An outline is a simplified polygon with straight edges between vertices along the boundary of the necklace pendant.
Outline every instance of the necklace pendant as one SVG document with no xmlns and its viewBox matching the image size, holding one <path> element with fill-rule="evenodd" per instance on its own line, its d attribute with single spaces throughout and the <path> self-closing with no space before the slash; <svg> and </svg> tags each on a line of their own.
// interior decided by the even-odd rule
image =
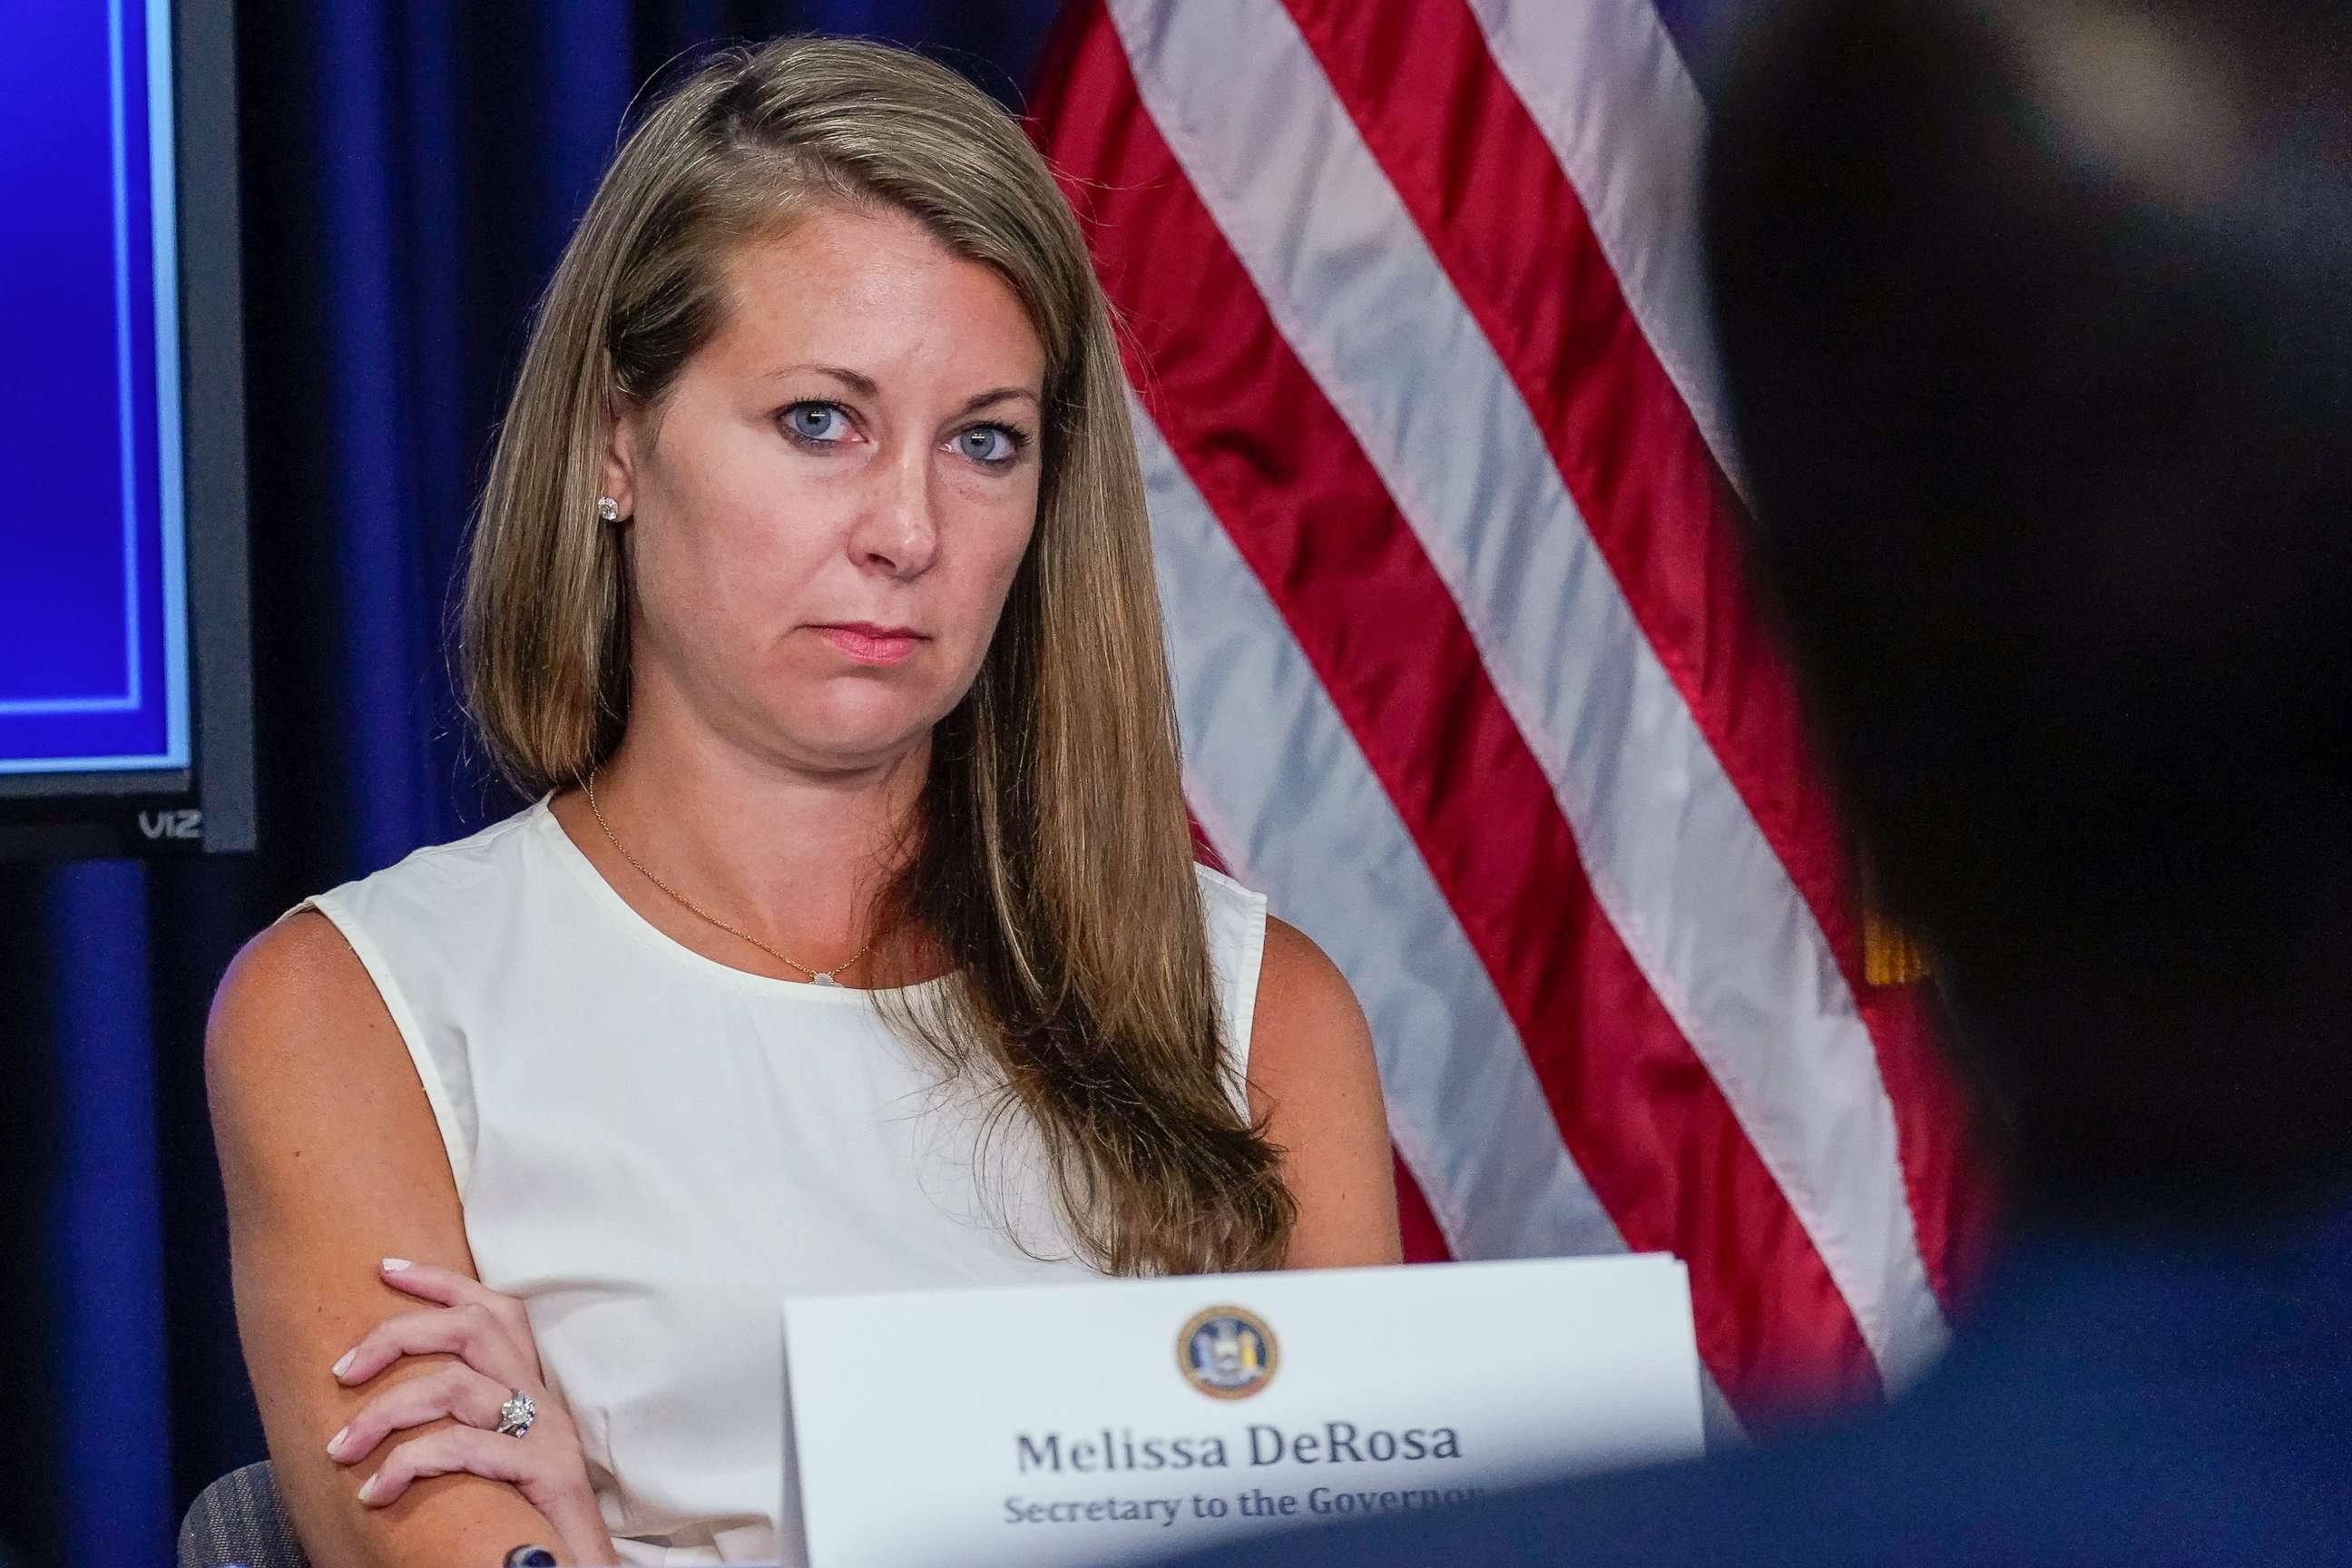
<svg viewBox="0 0 2352 1568">
<path fill-rule="evenodd" d="M 838 987 L 839 984 L 830 972 L 813 972 L 811 975 L 811 983 L 815 985 L 829 987 Z"/>
</svg>

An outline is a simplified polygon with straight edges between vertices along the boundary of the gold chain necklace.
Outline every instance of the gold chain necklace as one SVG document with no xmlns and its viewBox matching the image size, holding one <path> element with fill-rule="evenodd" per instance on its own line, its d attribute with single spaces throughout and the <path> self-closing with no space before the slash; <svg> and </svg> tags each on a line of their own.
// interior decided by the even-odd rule
<svg viewBox="0 0 2352 1568">
<path fill-rule="evenodd" d="M 757 948 L 790 968 L 807 975 L 811 984 L 821 986 L 839 986 L 836 976 L 857 963 L 871 949 L 874 939 L 871 935 L 851 958 L 826 970 L 815 970 L 791 958 L 766 942 L 709 912 L 662 880 L 619 841 L 604 816 L 593 788 L 596 770 L 592 769 L 583 783 L 583 791 L 595 820 L 612 847 L 639 873 L 673 900 L 706 922 Z"/>
</svg>

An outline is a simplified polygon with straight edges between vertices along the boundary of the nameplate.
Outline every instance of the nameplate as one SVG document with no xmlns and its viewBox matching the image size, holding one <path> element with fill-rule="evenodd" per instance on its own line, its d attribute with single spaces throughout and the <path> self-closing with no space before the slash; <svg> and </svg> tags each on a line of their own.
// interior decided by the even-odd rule
<svg viewBox="0 0 2352 1568">
<path fill-rule="evenodd" d="M 1246 1531 L 1444 1507 L 1543 1477 L 1696 1456 L 1702 1446 L 1698 1373 L 1686 1270 L 1671 1258 L 1639 1257 L 1220 1276 L 788 1300 L 784 1306 L 788 1396 L 785 1530 L 798 1518 L 812 1568 L 1098 1563 L 1158 1554 Z"/>
</svg>

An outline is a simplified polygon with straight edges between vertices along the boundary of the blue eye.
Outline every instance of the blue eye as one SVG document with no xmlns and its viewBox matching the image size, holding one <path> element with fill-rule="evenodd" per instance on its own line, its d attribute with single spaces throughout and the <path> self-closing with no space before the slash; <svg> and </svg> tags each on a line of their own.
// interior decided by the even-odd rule
<svg viewBox="0 0 2352 1568">
<path fill-rule="evenodd" d="M 959 433 L 950 444 L 960 455 L 991 468 L 1009 467 L 1027 442 L 1021 433 L 1003 425 L 989 424 L 973 426 Z"/>
<path fill-rule="evenodd" d="M 831 444 L 845 439 L 850 432 L 845 413 L 838 405 L 824 402 L 803 402 L 793 405 L 783 412 L 783 423 L 788 433 L 803 442 Z"/>
</svg>

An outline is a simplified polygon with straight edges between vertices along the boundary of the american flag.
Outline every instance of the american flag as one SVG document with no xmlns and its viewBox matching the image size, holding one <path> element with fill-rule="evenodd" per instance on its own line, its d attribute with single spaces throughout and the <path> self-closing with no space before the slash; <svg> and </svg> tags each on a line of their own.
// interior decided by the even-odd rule
<svg viewBox="0 0 2352 1568">
<path fill-rule="evenodd" d="M 1655 0 L 1076 0 L 1050 50 L 1034 128 L 1087 226 L 1102 279 L 1124 323 L 1194 813 L 1218 856 L 1328 950 L 1356 985 L 1377 1038 L 1413 1257 L 1476 1258 L 1669 1250 L 1690 1265 L 1700 1352 L 1715 1389 L 1742 1418 L 1875 1397 L 1936 1354 L 1980 1204 L 1952 1088 L 1937 1068 L 1917 987 L 1865 984 L 1852 889 L 1780 660 L 1742 590 L 1736 552 L 1738 480 L 1704 321 L 1696 189 L 1707 108 Z"/>
</svg>

